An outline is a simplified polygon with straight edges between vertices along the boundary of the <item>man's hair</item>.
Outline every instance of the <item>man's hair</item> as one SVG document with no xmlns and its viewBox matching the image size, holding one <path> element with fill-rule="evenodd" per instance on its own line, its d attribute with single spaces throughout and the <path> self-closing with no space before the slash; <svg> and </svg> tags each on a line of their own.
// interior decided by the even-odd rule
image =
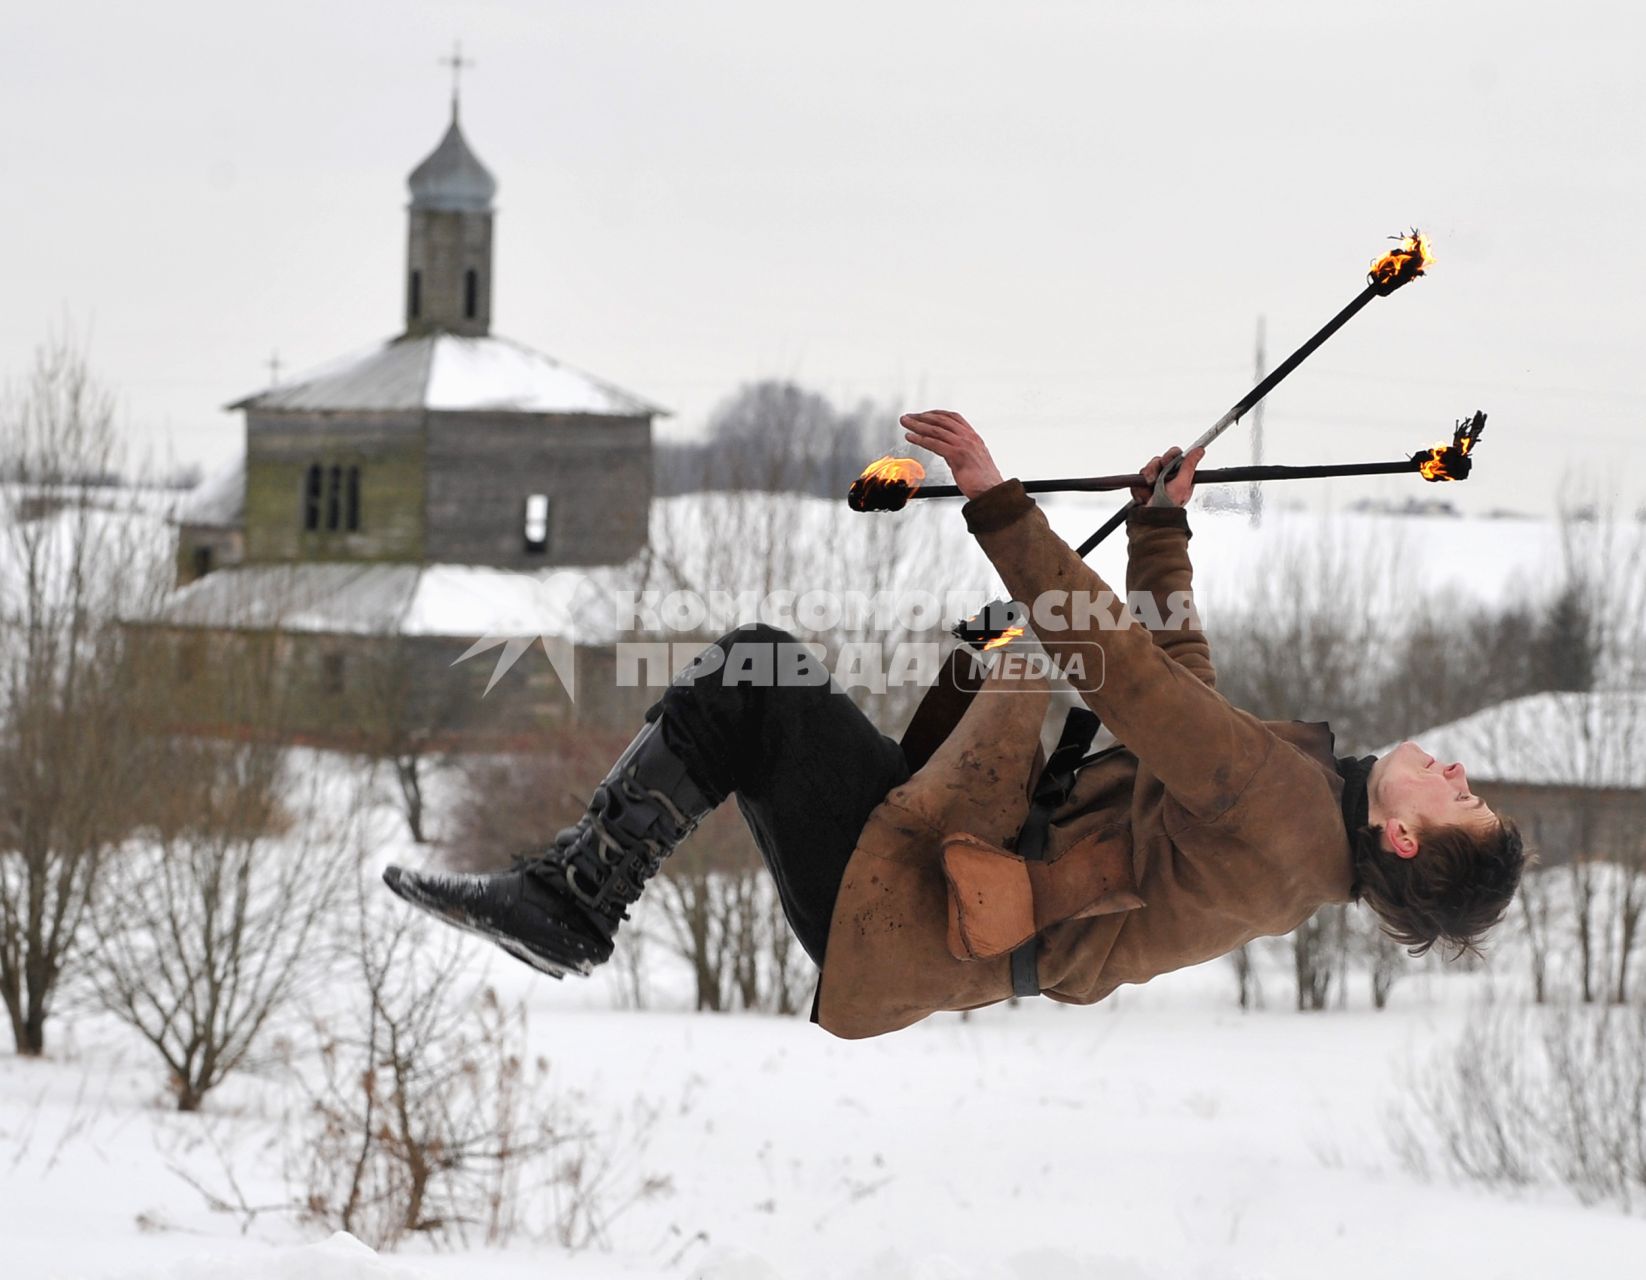
<svg viewBox="0 0 1646 1280">
<path fill-rule="evenodd" d="M 1438 942 L 1453 948 L 1453 960 L 1467 953 L 1478 954 L 1484 935 L 1504 917 L 1519 884 L 1526 861 L 1520 830 L 1511 820 L 1499 818 L 1494 828 L 1480 829 L 1456 825 L 1417 828 L 1418 855 L 1403 859 L 1382 848 L 1383 826 L 1362 826 L 1352 841 L 1355 875 L 1355 895 L 1381 917 L 1384 932 L 1420 957 Z"/>
</svg>

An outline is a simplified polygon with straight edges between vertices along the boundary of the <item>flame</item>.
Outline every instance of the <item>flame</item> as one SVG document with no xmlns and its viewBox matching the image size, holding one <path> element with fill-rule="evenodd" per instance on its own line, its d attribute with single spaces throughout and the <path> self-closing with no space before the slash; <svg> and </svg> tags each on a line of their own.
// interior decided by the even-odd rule
<svg viewBox="0 0 1646 1280">
<path fill-rule="evenodd" d="M 916 459 L 887 455 L 869 464 L 852 484 L 848 493 L 848 504 L 855 511 L 893 511 L 901 509 L 925 480 L 925 470 Z"/>
<path fill-rule="evenodd" d="M 1432 446 L 1426 458 L 1421 450 L 1412 457 L 1424 479 L 1433 482 L 1453 481 L 1467 479 L 1472 469 L 1471 451 L 1485 429 L 1486 413 L 1478 411 L 1471 417 L 1458 420 L 1455 426 L 1453 440 Z"/>
<path fill-rule="evenodd" d="M 1428 238 L 1415 227 L 1404 237 L 1390 237 L 1399 240 L 1396 249 L 1376 260 L 1368 271 L 1368 283 L 1378 287 L 1381 292 L 1390 292 L 1424 273 L 1435 261 Z"/>
<path fill-rule="evenodd" d="M 951 633 L 974 649 L 986 651 L 1003 647 L 1025 634 L 1024 614 L 1021 607 L 1007 601 L 993 601 L 976 615 L 955 624 Z"/>
<path fill-rule="evenodd" d="M 1453 449 L 1449 442 L 1430 447 L 1430 457 L 1419 464 L 1419 471 L 1424 479 L 1433 482 L 1450 481 L 1455 478 L 1446 468 L 1447 456 Z"/>
</svg>

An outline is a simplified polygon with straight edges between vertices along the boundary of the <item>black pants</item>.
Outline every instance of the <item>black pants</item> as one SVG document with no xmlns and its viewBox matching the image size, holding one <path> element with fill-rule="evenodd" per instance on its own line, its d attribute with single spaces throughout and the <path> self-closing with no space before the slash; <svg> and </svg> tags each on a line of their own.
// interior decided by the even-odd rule
<svg viewBox="0 0 1646 1280">
<path fill-rule="evenodd" d="M 809 956 L 821 967 L 832 913 L 845 868 L 868 816 L 892 788 L 907 780 L 910 773 L 899 743 L 880 733 L 791 634 L 775 628 L 752 625 L 725 634 L 694 661 L 647 712 L 648 721 L 663 717 L 663 736 L 705 790 L 720 798 L 733 794 L 774 879 L 789 924 Z"/>
</svg>

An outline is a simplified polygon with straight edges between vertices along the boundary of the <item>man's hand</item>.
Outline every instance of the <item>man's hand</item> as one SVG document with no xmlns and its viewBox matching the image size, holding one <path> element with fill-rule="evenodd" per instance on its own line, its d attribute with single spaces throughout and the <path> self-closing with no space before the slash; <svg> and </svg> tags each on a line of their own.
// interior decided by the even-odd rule
<svg viewBox="0 0 1646 1280">
<path fill-rule="evenodd" d="M 915 414 L 905 414 L 900 418 L 907 440 L 936 454 L 948 464 L 956 486 L 969 501 L 1002 482 L 1002 478 L 986 446 L 974 428 L 960 415 L 951 411 L 934 410 Z"/>
<path fill-rule="evenodd" d="M 1145 484 L 1131 488 L 1132 498 L 1140 505 L 1148 505 L 1182 507 L 1186 505 L 1192 495 L 1195 469 L 1206 451 L 1203 446 L 1195 448 L 1185 458 L 1179 471 L 1167 483 L 1162 494 L 1156 494 L 1156 482 L 1163 469 L 1170 466 L 1182 453 L 1181 447 L 1173 446 L 1163 455 L 1156 456 L 1139 469 Z"/>
</svg>

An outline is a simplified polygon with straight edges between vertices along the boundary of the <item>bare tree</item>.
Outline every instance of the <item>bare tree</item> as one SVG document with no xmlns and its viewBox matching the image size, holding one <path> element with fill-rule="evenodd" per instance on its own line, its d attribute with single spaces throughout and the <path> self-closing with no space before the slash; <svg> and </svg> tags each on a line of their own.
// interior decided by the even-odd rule
<svg viewBox="0 0 1646 1280">
<path fill-rule="evenodd" d="M 668 862 L 653 896 L 654 909 L 645 916 L 664 945 L 690 967 L 693 976 L 696 1008 L 703 1011 L 756 1010 L 784 1014 L 799 1013 L 813 974 L 810 961 L 789 928 L 776 889 L 747 830 L 731 806 L 719 810 Z"/>
<path fill-rule="evenodd" d="M 1570 990 L 1582 1003 L 1627 1001 L 1633 988 L 1646 908 L 1646 523 L 1616 516 L 1603 504 L 1566 501 L 1559 526 L 1566 576 L 1539 611 L 1542 621 L 1532 637 L 1536 677 L 1543 695 L 1501 708 L 1473 730 L 1471 755 L 1491 762 L 1499 778 L 1536 785 L 1540 791 L 1522 825 L 1546 869 L 1525 877 L 1518 918 L 1526 943 L 1533 997 L 1539 1003 Z"/>
<path fill-rule="evenodd" d="M 328 971 L 332 958 L 323 933 L 340 887 L 350 882 L 359 854 L 361 802 L 339 803 L 314 776 L 300 796 L 288 782 L 283 753 L 271 745 L 171 741 L 168 776 L 181 791 L 185 825 L 157 827 L 149 840 L 131 840 L 108 859 L 90 917 L 96 952 L 88 974 L 103 1006 L 138 1032 L 163 1060 L 179 1111 L 195 1111 L 212 1088 L 252 1061 L 272 1021 Z M 295 798 L 300 812 L 284 811 Z"/>
<path fill-rule="evenodd" d="M 1261 980 L 1251 943 L 1246 943 L 1229 954 L 1229 959 L 1236 975 L 1239 1007 L 1244 1010 L 1263 1007 L 1263 998 Z"/>
<path fill-rule="evenodd" d="M 1352 950 L 1364 963 L 1369 973 L 1372 1004 L 1377 1011 L 1386 1008 L 1394 986 L 1406 972 L 1411 961 L 1405 949 L 1387 934 L 1367 911 L 1361 910 L 1347 915 L 1346 924 Z"/>
<path fill-rule="evenodd" d="M 1621 593 L 1628 606 L 1615 608 L 1590 583 L 1596 563 L 1638 563 L 1645 543 L 1631 557 L 1576 549 L 1568 531 L 1568 578 L 1544 599 L 1518 598 L 1497 606 L 1430 591 L 1403 568 L 1410 560 L 1396 538 L 1352 546 L 1330 526 L 1303 543 L 1283 544 L 1270 556 L 1268 571 L 1234 608 L 1210 610 L 1216 622 L 1221 686 L 1233 701 L 1267 718 L 1325 718 L 1335 728 L 1339 754 L 1356 754 L 1523 695 L 1546 690 L 1586 690 L 1603 672 L 1602 654 L 1630 648 L 1619 640 L 1622 622 L 1646 614 L 1646 593 L 1632 586 Z M 1646 886 L 1632 876 L 1596 875 L 1581 856 L 1573 860 L 1569 901 L 1580 975 L 1592 998 L 1605 983 L 1599 969 L 1623 982 L 1629 968 L 1614 969 L 1601 953 L 1636 949 Z M 1318 919 L 1292 935 L 1300 1006 L 1320 1008 L 1333 978 L 1331 957 L 1317 953 L 1322 944 L 1341 949 L 1349 936 Z M 1374 1004 L 1386 998 L 1396 973 L 1383 946 L 1354 945 L 1355 958 L 1370 965 Z M 1580 805 L 1571 847 L 1594 847 L 1599 813 Z M 1539 990 L 1547 978 L 1548 934 L 1531 950 Z M 1508 745 L 1524 756 L 1527 743 L 1480 743 L 1481 758 L 1504 761 Z M 1537 751 L 1537 739 L 1565 732 L 1548 723 L 1515 733 Z M 1599 528 L 1592 522 L 1575 527 L 1593 541 Z M 1570 707 L 1590 707 L 1586 697 L 1575 692 Z"/>
<path fill-rule="evenodd" d="M 83 352 L 71 335 L 47 341 L 21 387 L 6 392 L 0 411 L 0 574 L 0 985 L 18 1053 L 37 1056 L 45 1046 L 45 1027 L 60 980 L 74 959 L 77 937 L 101 858 L 124 835 L 143 768 L 141 710 L 126 671 L 118 619 L 164 587 L 170 551 L 157 536 L 162 526 L 141 509 L 139 495 L 104 483 L 120 468 L 111 397 L 92 380 Z"/>
<path fill-rule="evenodd" d="M 717 405 L 709 416 L 707 437 L 703 442 L 662 444 L 657 449 L 657 492 L 666 495 L 705 490 L 754 490 L 785 491 L 834 498 L 843 497 L 851 481 L 871 458 L 864 456 L 864 442 L 876 420 L 893 421 L 897 415 L 866 400 L 846 409 L 837 408 L 826 396 L 790 381 L 769 379 L 747 382 Z"/>
<path fill-rule="evenodd" d="M 722 913 L 716 900 L 718 886 L 723 879 L 736 879 L 743 873 L 727 870 L 717 873 L 702 841 L 697 840 L 677 851 L 654 891 L 662 899 L 665 936 L 672 950 L 691 967 L 697 1011 L 720 1012 L 728 1007 L 729 975 L 733 965 L 735 940 L 730 932 L 720 927 Z"/>
<path fill-rule="evenodd" d="M 1524 876 L 1519 893 L 1520 927 L 1527 949 L 1533 1002 L 1540 1005 L 1548 1000 L 1550 992 L 1550 956 L 1554 921 L 1549 876 L 1533 869 Z"/>
<path fill-rule="evenodd" d="M 1330 527 L 1306 540 L 1285 543 L 1270 557 L 1270 567 L 1236 607 L 1216 610 L 1215 586 L 1208 611 L 1215 617 L 1220 689 L 1235 703 L 1266 719 L 1323 719 L 1332 723 L 1341 755 L 1375 747 L 1386 715 L 1379 703 L 1383 673 L 1389 669 L 1402 618 L 1388 606 L 1400 589 L 1401 546 L 1393 539 L 1366 546 L 1351 543 L 1340 530 Z M 1323 909 L 1290 935 L 1298 1010 L 1325 1010 L 1335 977 L 1341 974 L 1347 931 L 1341 907 Z"/>
<path fill-rule="evenodd" d="M 1327 1008 L 1333 980 L 1343 974 L 1340 959 L 1343 946 L 1344 912 L 1342 907 L 1328 906 L 1320 909 L 1292 934 L 1296 985 L 1296 1006 L 1299 1011 L 1319 1011 Z"/>
<path fill-rule="evenodd" d="M 426 787 L 431 772 L 451 762 L 451 737 L 458 727 L 468 688 L 458 680 L 428 680 L 418 661 L 415 641 L 398 634 L 377 634 L 369 651 L 360 652 L 346 696 L 351 720 L 364 753 L 390 768 L 408 830 L 416 844 L 428 844 Z"/>
<path fill-rule="evenodd" d="M 1555 651 L 1552 660 L 1587 682 L 1595 696 L 1563 700 L 1559 734 L 1576 756 L 1561 763 L 1562 775 L 1583 791 L 1607 795 L 1606 803 L 1580 803 L 1571 872 L 1584 998 L 1625 1002 L 1646 899 L 1646 722 L 1646 520 L 1618 516 L 1614 504 L 1595 504 L 1585 519 L 1568 498 L 1562 508 L 1561 533 L 1567 571 L 1562 610 L 1553 616 L 1580 635 Z"/>
<path fill-rule="evenodd" d="M 1207 614 L 1215 620 L 1219 687 L 1236 704 L 1265 719 L 1326 719 L 1333 725 L 1341 752 L 1380 745 L 1379 679 L 1391 666 L 1402 619 L 1390 603 L 1413 590 L 1401 578 L 1402 545 L 1394 538 L 1367 545 L 1351 541 L 1341 529 L 1328 525 L 1323 531 L 1279 545 L 1267 559 L 1268 568 L 1235 603 L 1218 597 L 1216 584 L 1209 584 Z"/>
</svg>

